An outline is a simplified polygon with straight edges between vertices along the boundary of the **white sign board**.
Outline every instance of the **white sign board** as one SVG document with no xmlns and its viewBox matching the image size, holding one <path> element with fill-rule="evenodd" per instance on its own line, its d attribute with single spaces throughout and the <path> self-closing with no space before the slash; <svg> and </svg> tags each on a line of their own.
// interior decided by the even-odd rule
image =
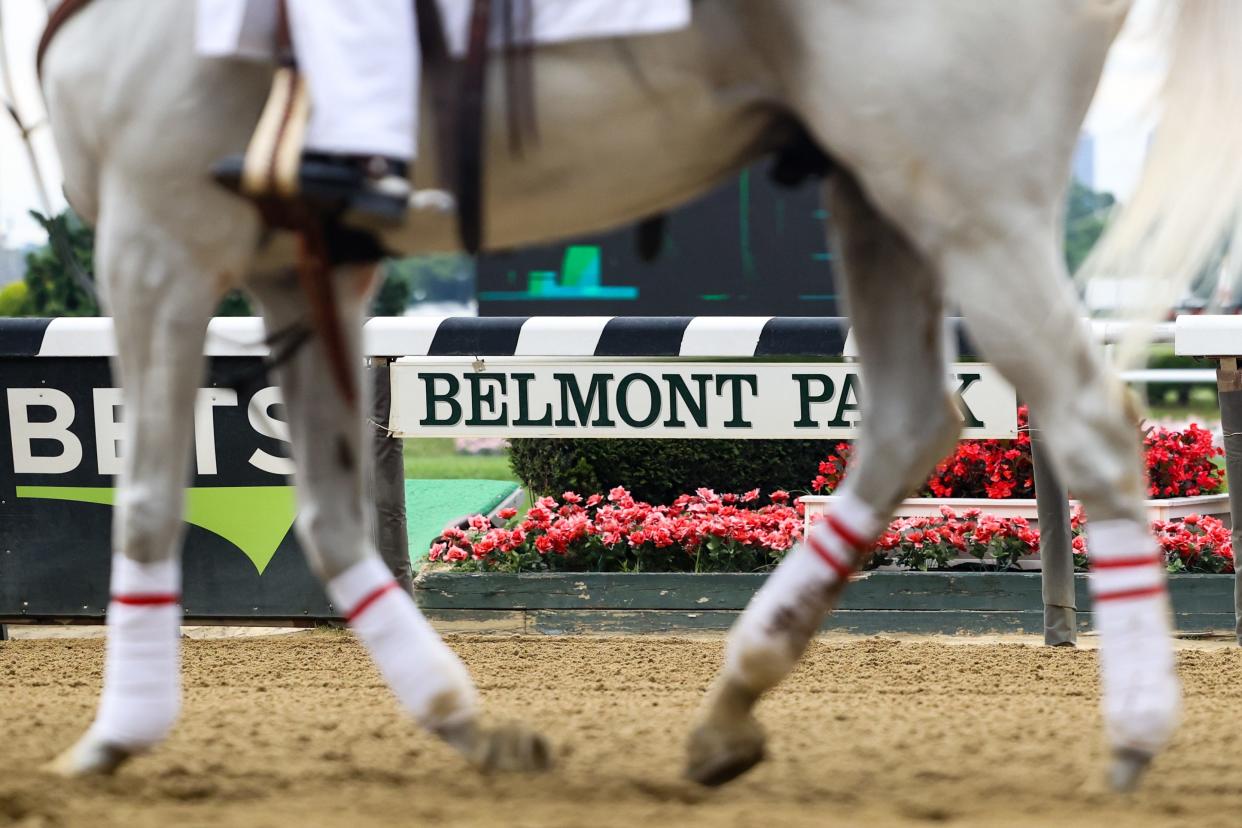
<svg viewBox="0 0 1242 828">
<path fill-rule="evenodd" d="M 729 361 L 686 361 L 670 358 L 408 357 L 393 362 L 390 429 L 401 437 L 612 437 L 635 438 L 854 438 L 863 412 L 864 389 L 859 365 L 850 363 Z M 947 386 L 956 394 L 964 422 L 965 438 L 1012 438 L 1017 434 L 1016 393 L 990 364 L 952 365 Z"/>
</svg>

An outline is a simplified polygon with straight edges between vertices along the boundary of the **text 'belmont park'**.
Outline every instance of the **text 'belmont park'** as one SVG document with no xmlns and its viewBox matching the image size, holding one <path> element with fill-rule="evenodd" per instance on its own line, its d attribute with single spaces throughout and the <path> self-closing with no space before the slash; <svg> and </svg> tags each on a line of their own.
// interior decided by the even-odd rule
<svg viewBox="0 0 1242 828">
<path fill-rule="evenodd" d="M 856 365 L 629 362 L 613 366 L 567 361 L 462 360 L 398 362 L 393 369 L 392 431 L 407 436 L 438 434 L 554 435 L 569 432 L 579 436 L 770 437 L 846 436 L 857 429 L 862 410 L 862 378 Z M 986 365 L 962 365 L 949 374 L 947 388 L 955 397 L 966 429 L 976 435 L 1011 436 L 1017 425 L 1011 408 L 1007 414 L 1003 406 L 1014 402 L 1012 390 Z"/>
</svg>

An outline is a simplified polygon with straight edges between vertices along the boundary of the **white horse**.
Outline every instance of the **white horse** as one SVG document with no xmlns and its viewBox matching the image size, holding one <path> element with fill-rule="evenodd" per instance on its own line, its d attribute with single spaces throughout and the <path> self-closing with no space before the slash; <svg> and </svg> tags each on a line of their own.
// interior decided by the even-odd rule
<svg viewBox="0 0 1242 828">
<path fill-rule="evenodd" d="M 495 249 L 598 230 L 676 205 L 708 189 L 778 142 L 796 118 L 838 168 L 826 188 L 841 276 L 868 381 L 869 410 L 841 507 L 769 580 L 730 634 L 726 663 L 692 735 L 687 775 L 705 784 L 726 781 L 761 759 L 763 739 L 752 712 L 756 700 L 790 671 L 865 547 L 900 500 L 956 441 L 961 424 L 944 386 L 940 321 L 946 300 L 961 310 L 978 345 L 1038 413 L 1058 469 L 1090 513 L 1102 652 L 1104 711 L 1121 784 L 1128 783 L 1172 734 L 1179 704 L 1162 571 L 1144 521 L 1137 431 L 1123 410 L 1119 388 L 1085 334 L 1059 249 L 1059 221 L 1073 147 L 1110 45 L 1128 12 L 1129 0 L 1015 2 L 867 0 L 703 0 L 688 31 L 626 40 L 585 42 L 535 50 L 541 142 L 518 161 L 507 156 L 501 128 L 487 135 L 486 245 Z M 270 69 L 194 56 L 191 1 L 97 0 L 67 22 L 45 55 L 43 84 L 71 205 L 97 226 L 96 264 L 105 302 L 115 321 L 126 418 L 126 453 L 116 521 L 113 594 L 174 587 L 192 409 L 207 319 L 223 291 L 240 284 L 258 299 L 271 330 L 306 318 L 309 306 L 292 276 L 289 237 L 265 234 L 255 209 L 208 180 L 209 163 L 245 147 L 265 100 Z M 417 717 L 479 762 L 521 767 L 539 763 L 541 744 L 524 734 L 505 739 L 477 726 L 469 677 L 408 602 L 389 607 L 396 633 L 367 618 L 375 553 L 364 529 L 362 425 L 331 389 L 323 348 L 307 346 L 280 372 L 299 475 L 299 528 L 308 557 L 340 605 L 360 614 L 354 625 L 400 698 Z M 134 636 L 125 629 L 145 608 L 114 600 L 103 702 L 94 728 L 56 763 L 65 774 L 104 772 L 165 737 L 176 713 L 175 644 L 157 635 L 134 670 Z M 454 247 L 453 223 L 444 216 L 420 213 L 384 241 L 409 253 Z M 357 268 L 339 272 L 335 291 L 355 364 L 369 273 Z M 1199 0 L 1181 9 L 1185 24 L 1241 31 L 1239 3 Z M 1226 53 L 1200 54 L 1183 89 L 1207 89 L 1202 79 Z M 435 188 L 434 164 L 420 163 L 417 187 Z"/>
</svg>

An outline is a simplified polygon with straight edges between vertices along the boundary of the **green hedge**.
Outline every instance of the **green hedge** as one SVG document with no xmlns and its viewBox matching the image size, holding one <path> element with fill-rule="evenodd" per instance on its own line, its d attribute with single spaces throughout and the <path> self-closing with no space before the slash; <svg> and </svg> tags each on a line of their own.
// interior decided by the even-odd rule
<svg viewBox="0 0 1242 828">
<path fill-rule="evenodd" d="M 1214 366 L 1211 360 L 1190 356 L 1176 356 L 1172 345 L 1152 346 L 1146 366 L 1151 369 L 1196 369 Z M 1184 406 L 1189 403 L 1191 391 L 1195 386 L 1191 384 L 1150 382 L 1146 384 L 1146 392 L 1148 403 L 1158 405 L 1168 402 L 1170 395 L 1174 397 L 1173 403 Z M 1215 383 L 1209 382 L 1204 384 L 1215 392 Z"/>
<path fill-rule="evenodd" d="M 585 495 L 623 486 L 638 500 L 654 504 L 669 504 L 678 496 L 706 486 L 720 493 L 739 493 L 758 488 L 764 496 L 776 490 L 807 492 L 820 462 L 839 440 L 556 439 L 526 439 L 511 440 L 511 467 L 530 492 L 539 495 L 573 491 Z"/>
</svg>

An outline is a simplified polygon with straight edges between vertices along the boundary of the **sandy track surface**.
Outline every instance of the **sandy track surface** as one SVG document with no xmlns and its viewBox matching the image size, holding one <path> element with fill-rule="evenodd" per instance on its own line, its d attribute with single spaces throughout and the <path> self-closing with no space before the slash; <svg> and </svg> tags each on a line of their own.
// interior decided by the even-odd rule
<svg viewBox="0 0 1242 828">
<path fill-rule="evenodd" d="M 1004 643 L 963 646 L 885 639 L 831 639 L 815 643 L 801 669 L 761 707 L 770 736 L 770 761 L 727 788 L 708 792 L 678 780 L 689 718 L 721 658 L 720 639 L 463 637 L 449 639 L 479 680 L 488 709 L 505 718 L 524 718 L 545 730 L 558 744 L 558 768 L 544 777 L 479 777 L 444 747 L 406 722 L 362 651 L 345 632 L 318 632 L 301 635 L 185 641 L 186 707 L 171 741 L 110 779 L 66 782 L 42 775 L 37 766 L 75 738 L 91 717 L 101 676 L 102 641 L 91 638 L 0 642 L 0 826 L 244 826 L 248 828 L 387 825 L 696 827 L 950 824 L 976 826 L 1237 826 L 1242 812 L 1239 698 L 1242 694 L 1242 651 L 1224 647 L 1182 649 L 1178 657 L 1188 696 L 1185 727 L 1137 796 L 1124 799 L 1099 786 L 1103 750 L 1097 714 L 1096 653 Z"/>
</svg>

